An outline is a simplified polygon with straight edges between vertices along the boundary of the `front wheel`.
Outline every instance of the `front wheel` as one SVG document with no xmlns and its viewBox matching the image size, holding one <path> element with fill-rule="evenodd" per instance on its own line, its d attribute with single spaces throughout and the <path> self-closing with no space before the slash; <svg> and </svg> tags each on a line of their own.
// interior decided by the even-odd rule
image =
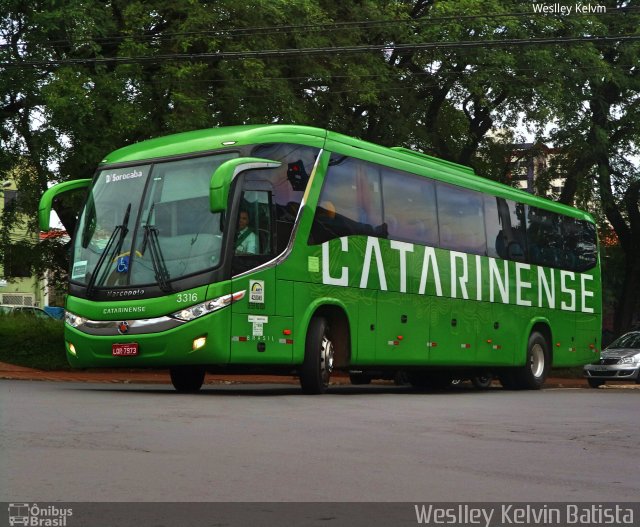
<svg viewBox="0 0 640 527">
<path fill-rule="evenodd" d="M 199 391 L 204 381 L 205 375 L 205 368 L 198 366 L 178 366 L 170 368 L 170 375 L 172 384 L 178 393 L 195 393 Z"/>
<path fill-rule="evenodd" d="M 305 355 L 303 364 L 300 373 L 300 382 L 303 392 L 307 394 L 320 394 L 325 392 L 329 384 L 330 376 L 333 370 L 334 360 L 334 348 L 329 336 L 329 328 L 326 319 L 322 317 L 313 317 L 310 322 L 305 343 Z"/>
</svg>

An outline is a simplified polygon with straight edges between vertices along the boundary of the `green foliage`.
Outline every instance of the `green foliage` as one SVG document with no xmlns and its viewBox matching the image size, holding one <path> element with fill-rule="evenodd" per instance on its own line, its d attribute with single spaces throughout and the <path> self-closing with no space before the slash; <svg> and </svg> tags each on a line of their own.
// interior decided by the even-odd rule
<svg viewBox="0 0 640 527">
<path fill-rule="evenodd" d="M 35 319 L 17 315 L 0 315 L 0 361 L 27 367 L 48 370 L 66 369 L 69 367 L 66 359 L 63 333 L 64 327 L 63 323 L 58 320 Z"/>
</svg>

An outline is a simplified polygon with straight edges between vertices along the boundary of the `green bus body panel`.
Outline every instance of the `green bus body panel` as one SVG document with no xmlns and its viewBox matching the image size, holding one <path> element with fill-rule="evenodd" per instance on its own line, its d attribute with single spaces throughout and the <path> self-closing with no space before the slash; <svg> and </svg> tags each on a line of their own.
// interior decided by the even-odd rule
<svg viewBox="0 0 640 527">
<path fill-rule="evenodd" d="M 231 309 L 227 307 L 220 310 L 191 321 L 171 330 L 141 335 L 128 335 L 100 336 L 90 335 L 65 324 L 65 339 L 67 343 L 67 355 L 72 366 L 84 367 L 162 367 L 174 364 L 225 364 L 229 363 L 230 343 Z M 231 293 L 231 282 L 227 281 L 171 294 L 161 298 L 106 302 L 96 302 L 71 296 L 67 297 L 66 309 L 91 320 L 110 320 L 114 321 L 155 318 L 168 315 L 202 302 Z M 140 346 L 139 356 L 127 357 L 111 357 L 111 346 L 115 343 L 125 343 L 137 342 Z M 193 340 L 207 334 L 207 345 L 193 352 L 192 348 Z M 70 355 L 68 347 L 69 343 L 73 344 L 77 351 L 77 356 Z M 190 303 L 182 302 L 186 298 L 190 298 Z"/>
<path fill-rule="evenodd" d="M 126 368 L 147 367 L 167 367 L 178 364 L 192 364 L 196 365 L 213 364 L 228 364 L 230 351 L 230 325 L 231 311 L 227 308 L 204 316 L 176 328 L 158 333 L 152 333 L 140 335 L 106 337 L 89 335 L 65 325 L 65 338 L 69 363 L 75 367 L 122 367 Z M 113 343 L 138 343 L 140 352 L 137 356 L 112 357 L 112 347 Z M 193 340 L 204 336 L 208 337 L 206 346 L 193 351 Z M 76 352 L 75 357 L 69 350 L 69 342 L 74 345 Z"/>
<path fill-rule="evenodd" d="M 406 272 L 404 283 L 400 272 L 402 252 L 390 248 L 390 240 L 362 237 L 350 237 L 343 242 L 339 239 L 308 248 L 307 265 L 285 264 L 290 277 L 301 284 L 297 289 L 313 291 L 313 297 L 340 298 L 351 310 L 368 312 L 368 317 L 352 334 L 352 347 L 359 350 L 354 356 L 355 364 L 476 365 L 506 366 L 523 364 L 528 336 L 535 323 L 547 323 L 551 330 L 554 366 L 582 364 L 592 361 L 599 342 L 601 304 L 599 276 L 596 269 L 580 274 L 530 265 L 409 244 L 411 250 L 404 253 Z M 369 324 L 375 324 L 375 353 L 355 344 L 355 338 L 364 335 Z M 374 309 L 359 305 L 359 300 L 370 297 L 375 292 Z M 342 281 L 342 292 L 331 286 L 323 285 L 327 281 Z M 306 298 L 300 305 L 296 294 L 296 313 L 305 306 Z M 379 247 L 380 261 L 376 257 L 377 249 L 367 251 L 367 246 Z M 576 319 L 582 320 L 582 331 L 576 329 Z M 550 290 L 550 296 L 544 289 L 545 282 Z M 515 278 L 517 274 L 521 279 L 520 286 Z"/>
<path fill-rule="evenodd" d="M 66 326 L 66 340 L 77 349 L 77 357 L 67 353 L 73 366 L 146 367 L 186 364 L 299 366 L 304 360 L 306 334 L 311 320 L 318 310 L 331 306 L 346 313 L 350 336 L 349 367 L 452 366 L 523 366 L 529 334 L 537 323 L 548 329 L 554 366 L 573 366 L 594 361 L 600 346 L 601 316 L 601 286 L 598 266 L 582 274 L 367 236 L 352 236 L 311 246 L 307 242 L 331 153 L 353 157 L 592 222 L 590 214 L 476 176 L 470 168 L 402 149 L 390 149 L 317 128 L 286 125 L 261 125 L 202 130 L 147 141 L 117 150 L 103 159 L 103 164 L 123 164 L 187 155 L 254 144 L 282 142 L 312 146 L 323 150 L 304 197 L 295 239 L 284 259 L 224 282 L 152 299 L 96 302 L 68 296 L 67 309 L 91 320 L 126 320 L 164 316 L 203 301 L 243 290 L 245 297 L 227 307 L 166 332 L 133 336 L 95 337 Z M 111 357 L 112 343 L 139 342 L 140 354 L 135 357 Z M 206 347 L 193 351 L 193 339 L 207 335 Z M 212 180 L 212 188 L 228 188 L 230 179 Z M 193 293 L 198 301 L 182 304 L 183 293 Z"/>
<path fill-rule="evenodd" d="M 101 164 L 112 164 L 129 163 L 185 155 L 253 144 L 266 143 L 287 142 L 312 146 L 319 148 L 323 147 L 326 135 L 326 130 L 305 126 L 283 125 L 247 125 L 219 128 L 215 128 L 186 132 L 148 140 L 125 147 L 115 151 L 104 158 Z"/>
</svg>

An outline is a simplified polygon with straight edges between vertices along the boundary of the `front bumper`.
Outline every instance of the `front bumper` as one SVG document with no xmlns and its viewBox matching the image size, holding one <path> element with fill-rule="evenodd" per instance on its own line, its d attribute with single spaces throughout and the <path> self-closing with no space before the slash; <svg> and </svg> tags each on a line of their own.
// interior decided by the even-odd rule
<svg viewBox="0 0 640 527">
<path fill-rule="evenodd" d="M 230 357 L 230 310 L 224 309 L 191 321 L 167 328 L 156 326 L 154 332 L 145 332 L 145 324 L 132 320 L 127 321 L 131 330 L 127 335 L 116 334 L 112 323 L 105 323 L 103 327 L 94 329 L 97 334 L 85 333 L 65 323 L 65 341 L 68 361 L 72 367 L 141 368 L 157 367 L 161 368 L 178 365 L 227 365 Z M 138 344 L 138 355 L 124 357 L 112 355 L 112 344 L 132 344 Z M 194 350 L 194 340 L 206 337 L 206 344 Z M 75 352 L 71 352 L 71 344 Z"/>
<path fill-rule="evenodd" d="M 640 364 L 617 364 L 611 365 L 589 364 L 584 367 L 584 377 L 603 380 L 626 380 L 637 381 L 640 374 Z"/>
</svg>

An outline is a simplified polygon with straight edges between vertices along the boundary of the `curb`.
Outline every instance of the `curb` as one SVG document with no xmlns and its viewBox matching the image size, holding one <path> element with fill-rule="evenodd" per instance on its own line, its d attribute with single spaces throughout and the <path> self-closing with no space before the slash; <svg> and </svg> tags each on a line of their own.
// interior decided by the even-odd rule
<svg viewBox="0 0 640 527">
<path fill-rule="evenodd" d="M 116 383 L 127 384 L 171 384 L 168 370 L 65 370 L 47 371 L 24 367 L 0 362 L 0 379 L 58 382 Z M 286 384 L 299 385 L 298 377 L 288 376 L 254 375 L 233 375 L 207 374 L 205 378 L 205 384 Z M 545 384 L 544 388 L 588 388 L 586 381 L 582 379 L 551 377 Z M 331 385 L 350 385 L 348 375 L 337 375 L 332 377 Z M 630 389 L 635 386 L 640 390 L 640 385 L 625 386 Z M 497 387 L 500 383 L 493 383 Z M 605 384 L 604 388 L 610 387 Z"/>
</svg>

